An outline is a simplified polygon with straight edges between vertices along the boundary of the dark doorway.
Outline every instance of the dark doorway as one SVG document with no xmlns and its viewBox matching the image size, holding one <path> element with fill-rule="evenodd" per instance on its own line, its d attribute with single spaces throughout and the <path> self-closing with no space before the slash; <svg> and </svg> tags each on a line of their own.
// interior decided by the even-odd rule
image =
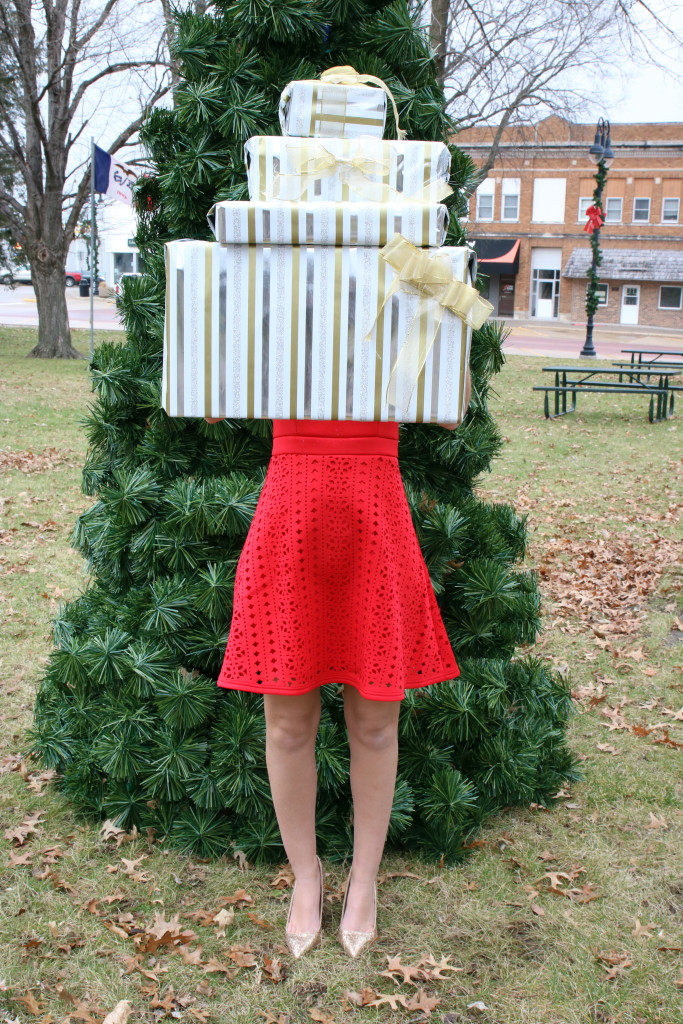
<svg viewBox="0 0 683 1024">
<path fill-rule="evenodd" d="M 514 313 L 515 279 L 515 275 L 500 275 L 500 281 L 498 307 L 498 315 L 513 317 Z"/>
</svg>

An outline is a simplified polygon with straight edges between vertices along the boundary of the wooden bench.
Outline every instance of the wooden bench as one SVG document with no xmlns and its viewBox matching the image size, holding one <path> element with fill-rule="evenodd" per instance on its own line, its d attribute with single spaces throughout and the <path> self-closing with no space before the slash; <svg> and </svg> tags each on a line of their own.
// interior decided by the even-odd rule
<svg viewBox="0 0 683 1024">
<path fill-rule="evenodd" d="M 542 368 L 544 372 L 553 373 L 555 377 L 554 385 L 539 385 L 532 388 L 536 391 L 544 391 L 544 418 L 555 418 L 575 411 L 577 393 L 582 392 L 609 394 L 646 394 L 650 397 L 648 418 L 651 423 L 667 419 L 674 411 L 674 392 L 670 385 L 669 378 L 680 376 L 681 370 L 662 369 L 655 384 L 650 384 L 649 379 L 653 372 L 647 373 L 647 382 L 632 379 L 639 376 L 638 370 L 609 367 L 600 368 L 585 366 L 550 366 Z M 554 414 L 550 414 L 549 393 L 554 393 Z M 571 395 L 571 405 L 567 409 L 567 395 Z M 629 382 L 623 382 L 622 376 L 629 376 Z M 618 375 L 620 380 L 610 379 Z M 655 397 L 657 401 L 655 416 Z M 645 376 L 641 368 L 640 374 Z"/>
</svg>

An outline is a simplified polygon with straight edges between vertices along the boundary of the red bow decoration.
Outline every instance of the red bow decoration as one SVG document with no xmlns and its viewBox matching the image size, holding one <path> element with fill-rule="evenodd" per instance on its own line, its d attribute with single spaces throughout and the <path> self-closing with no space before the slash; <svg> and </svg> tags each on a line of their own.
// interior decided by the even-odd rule
<svg viewBox="0 0 683 1024">
<path fill-rule="evenodd" d="M 591 233 L 595 230 L 600 228 L 604 222 L 601 209 L 594 205 L 592 205 L 587 208 L 586 213 L 588 220 L 583 230 Z"/>
<path fill-rule="evenodd" d="M 151 212 L 154 208 L 154 202 L 152 197 L 148 195 L 147 198 L 147 209 Z"/>
</svg>

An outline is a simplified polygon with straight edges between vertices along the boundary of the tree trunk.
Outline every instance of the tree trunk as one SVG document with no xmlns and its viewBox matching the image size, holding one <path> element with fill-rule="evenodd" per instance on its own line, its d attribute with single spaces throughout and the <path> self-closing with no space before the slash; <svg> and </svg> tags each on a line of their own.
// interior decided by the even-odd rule
<svg viewBox="0 0 683 1024">
<path fill-rule="evenodd" d="M 65 292 L 65 271 L 61 261 L 57 261 L 48 268 L 41 266 L 37 260 L 38 266 L 32 263 L 31 270 L 34 290 L 36 295 L 39 326 L 37 345 L 28 353 L 28 357 L 43 358 L 90 358 L 72 346 Z"/>
<path fill-rule="evenodd" d="M 450 0 L 432 0 L 431 7 L 430 40 L 436 55 L 437 77 L 439 84 L 443 87 L 445 79 L 445 57 L 447 46 L 447 37 Z"/>
</svg>

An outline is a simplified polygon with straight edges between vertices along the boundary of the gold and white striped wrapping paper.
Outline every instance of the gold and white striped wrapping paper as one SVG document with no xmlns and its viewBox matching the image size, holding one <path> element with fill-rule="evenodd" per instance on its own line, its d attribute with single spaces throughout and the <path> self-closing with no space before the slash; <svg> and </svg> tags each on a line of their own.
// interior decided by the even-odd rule
<svg viewBox="0 0 683 1024">
<path fill-rule="evenodd" d="M 331 138 L 322 140 L 274 136 L 253 136 L 245 142 L 245 159 L 250 200 L 363 201 L 369 196 L 358 193 L 345 177 L 349 166 L 343 164 L 331 175 L 312 180 L 302 195 L 302 179 L 291 159 L 291 154 L 302 153 L 313 154 L 326 152 L 347 161 L 357 155 L 361 146 L 363 156 L 368 160 L 383 164 L 387 170 L 383 177 L 376 176 L 369 180 L 386 185 L 409 200 L 413 196 L 421 196 L 427 185 L 425 200 L 437 203 L 443 195 L 443 186 L 449 179 L 451 158 L 447 147 L 441 142 L 405 140 L 385 140 L 369 138 L 358 140 Z"/>
<path fill-rule="evenodd" d="M 384 401 L 390 371 L 417 309 L 418 295 L 399 290 L 387 303 L 374 332 L 367 338 L 395 274 L 376 247 L 222 245 L 218 243 L 185 240 L 166 243 L 166 324 L 163 354 L 162 405 L 169 416 L 340 420 L 422 422 L 454 422 L 461 417 L 472 330 L 446 309 L 435 342 L 413 389 L 413 379 L 399 382 L 396 407 Z M 443 247 L 439 251 L 450 256 L 456 278 L 471 284 L 468 268 L 469 250 L 464 247 Z M 431 312 L 420 316 L 420 325 L 430 337 Z"/>
<path fill-rule="evenodd" d="M 442 204 L 400 203 L 384 203 L 282 202 L 271 201 L 228 201 L 216 203 L 209 212 L 208 219 L 217 241 L 230 244 L 279 244 L 362 245 L 383 246 L 398 232 L 418 247 L 441 246 L 445 238 L 449 217 L 447 207 Z"/>
<path fill-rule="evenodd" d="M 282 92 L 279 107 L 279 118 L 283 136 L 355 138 L 361 135 L 371 135 L 381 139 L 383 134 L 386 120 L 387 96 L 379 87 L 364 84 L 354 85 L 340 85 L 311 80 L 291 81 Z"/>
</svg>

